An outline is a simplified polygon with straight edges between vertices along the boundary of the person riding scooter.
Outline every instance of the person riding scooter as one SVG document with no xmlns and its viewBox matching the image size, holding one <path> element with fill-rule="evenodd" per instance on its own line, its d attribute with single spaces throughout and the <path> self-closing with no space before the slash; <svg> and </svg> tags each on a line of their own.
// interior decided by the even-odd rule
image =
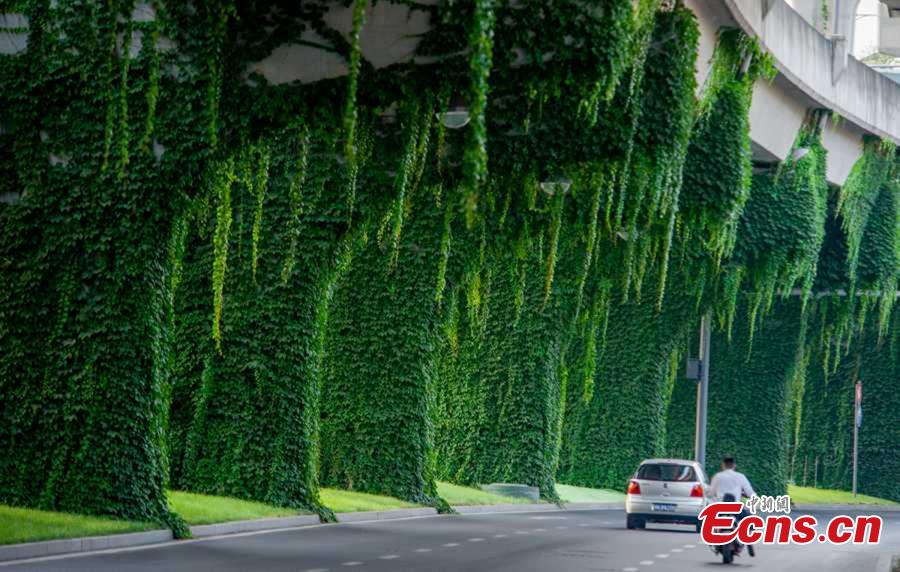
<svg viewBox="0 0 900 572">
<path fill-rule="evenodd" d="M 755 493 L 749 481 L 745 475 L 735 470 L 736 464 L 734 457 L 726 456 L 722 462 L 722 470 L 713 476 L 708 491 L 708 496 L 717 501 L 728 502 L 740 502 L 742 496 L 753 497 Z M 749 514 L 745 506 L 736 518 L 735 526 Z M 748 551 L 751 557 L 756 557 L 753 545 L 747 545 Z"/>
</svg>

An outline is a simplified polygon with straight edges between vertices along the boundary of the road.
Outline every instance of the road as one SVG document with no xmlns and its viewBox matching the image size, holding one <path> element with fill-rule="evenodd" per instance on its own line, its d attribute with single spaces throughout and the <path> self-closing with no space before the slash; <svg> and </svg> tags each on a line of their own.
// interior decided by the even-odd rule
<svg viewBox="0 0 900 572">
<path fill-rule="evenodd" d="M 362 571 L 537 571 L 670 572 L 692 570 L 710 570 L 723 566 L 690 528 L 652 525 L 643 531 L 629 531 L 624 528 L 624 514 L 619 510 L 453 516 L 323 526 L 169 543 L 152 547 L 0 565 L 0 570 L 28 572 L 48 571 L 87 572 L 123 571 L 128 572 L 157 571 L 225 572 L 249 571 L 322 572 L 354 569 Z M 732 568 L 765 572 L 854 572 L 875 571 L 881 554 L 900 554 L 900 512 L 884 512 L 885 526 L 881 544 L 876 546 L 759 546 L 756 558 L 740 557 Z M 814 513 L 822 521 L 832 514 Z"/>
</svg>

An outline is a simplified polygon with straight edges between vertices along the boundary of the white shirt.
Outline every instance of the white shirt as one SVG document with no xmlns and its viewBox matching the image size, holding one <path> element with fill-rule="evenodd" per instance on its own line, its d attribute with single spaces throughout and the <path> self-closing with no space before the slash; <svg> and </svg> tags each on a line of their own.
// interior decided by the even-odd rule
<svg viewBox="0 0 900 572">
<path fill-rule="evenodd" d="M 742 496 L 751 497 L 756 495 L 749 481 L 745 475 L 732 469 L 728 469 L 720 472 L 713 476 L 709 490 L 709 496 L 721 501 L 726 494 L 732 494 L 736 502 L 741 502 Z"/>
</svg>

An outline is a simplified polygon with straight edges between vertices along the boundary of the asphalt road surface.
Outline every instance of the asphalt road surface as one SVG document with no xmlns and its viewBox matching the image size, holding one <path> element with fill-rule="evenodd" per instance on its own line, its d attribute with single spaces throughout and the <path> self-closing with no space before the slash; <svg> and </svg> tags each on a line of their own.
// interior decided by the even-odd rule
<svg viewBox="0 0 900 572">
<path fill-rule="evenodd" d="M 644 531 L 626 531 L 622 510 L 607 510 L 453 516 L 323 526 L 168 543 L 158 546 L 5 564 L 0 564 L 1 571 L 71 571 L 98 572 L 189 571 L 193 572 L 270 571 L 312 572 L 356 570 L 363 571 L 546 571 L 663 572 L 726 569 L 691 528 L 670 525 L 650 526 Z M 765 572 L 874 572 L 888 554 L 900 555 L 900 512 L 884 512 L 885 524 L 881 544 L 873 546 L 795 545 L 757 547 L 757 557 L 741 556 L 730 569 Z M 813 512 L 821 521 L 834 515 Z"/>
</svg>

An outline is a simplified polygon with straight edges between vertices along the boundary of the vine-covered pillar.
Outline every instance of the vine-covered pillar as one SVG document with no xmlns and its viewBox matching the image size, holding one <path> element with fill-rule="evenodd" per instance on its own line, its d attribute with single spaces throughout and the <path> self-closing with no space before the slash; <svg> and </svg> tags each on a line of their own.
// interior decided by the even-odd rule
<svg viewBox="0 0 900 572">
<path fill-rule="evenodd" d="M 317 153 L 307 172 L 308 138 L 292 129 L 271 139 L 239 146 L 233 157 L 221 161 L 213 185 L 214 204 L 196 211 L 200 234 L 189 243 L 183 280 L 177 296 L 178 357 L 172 435 L 183 435 L 180 485 L 193 491 L 252 499 L 278 505 L 319 509 L 317 476 L 319 397 L 319 366 L 331 284 L 353 234 L 340 235 L 340 224 L 321 224 L 315 219 L 322 203 L 327 205 L 336 189 L 325 185 L 331 163 Z"/>
<path fill-rule="evenodd" d="M 860 367 L 859 378 L 863 386 L 863 416 L 859 436 L 859 462 L 858 485 L 861 492 L 870 495 L 900 501 L 900 493 L 895 484 L 900 481 L 900 453 L 897 446 L 900 441 L 900 393 L 897 389 L 897 381 L 900 377 L 900 362 L 898 358 L 900 320 L 895 312 L 892 322 L 892 337 L 879 341 L 874 327 L 870 328 L 860 350 Z M 845 394 L 843 398 L 849 402 L 849 397 Z"/>
<path fill-rule="evenodd" d="M 439 251 L 444 214 L 429 192 L 420 191 L 413 196 L 402 224 L 402 234 L 383 243 L 375 236 L 356 258 L 335 292 L 334 306 L 329 323 L 322 411 L 321 480 L 327 485 L 394 496 L 414 502 L 439 503 L 433 475 L 432 435 L 430 411 L 432 404 L 437 316 L 435 294 L 439 264 Z"/>
<path fill-rule="evenodd" d="M 87 15 L 40 2 L 20 4 L 32 26 L 25 52 L 0 56 L 0 108 L 4 109 L 0 141 L 1 194 L 12 203 L 0 208 L 0 402 L 0 503 L 167 523 L 179 533 L 184 531 L 166 504 L 163 442 L 171 318 L 170 232 L 180 209 L 181 175 L 195 176 L 195 167 L 173 156 L 159 158 L 139 142 L 156 118 L 145 94 L 158 89 L 151 41 L 137 53 L 118 53 L 114 42 L 122 35 L 128 47 L 134 27 L 120 3 L 112 2 Z M 170 144 L 171 135 L 161 133 L 161 145 Z"/>
<path fill-rule="evenodd" d="M 485 342 L 485 318 L 489 309 L 489 300 L 483 307 L 473 307 L 474 301 L 467 300 L 464 287 L 457 285 L 443 299 L 444 308 L 439 329 L 435 375 L 435 406 L 431 412 L 435 434 L 435 474 L 437 479 L 467 485 L 478 485 L 478 476 L 476 470 L 482 428 L 489 413 L 479 370 L 487 366 L 490 347 Z"/>
<path fill-rule="evenodd" d="M 0 336 L 4 339 L 0 360 L 2 402 L 0 438 L 0 501 L 11 504 L 174 524 L 164 498 L 165 479 L 161 437 L 171 316 L 165 208 L 153 199 L 154 191 L 135 179 L 115 184 L 108 180 L 91 181 L 65 169 L 16 205 L 0 215 L 4 230 Z"/>
<path fill-rule="evenodd" d="M 793 480 L 802 486 L 848 490 L 851 485 L 852 441 L 852 418 L 853 380 L 857 365 L 855 357 L 844 356 L 836 368 L 825 359 L 825 343 L 818 337 L 810 341 L 808 351 L 809 356 L 803 388 L 796 448 L 793 463 Z"/>
<path fill-rule="evenodd" d="M 655 299 L 619 302 L 614 291 L 609 314 L 604 353 L 596 375 L 596 387 L 579 420 L 573 448 L 570 474 L 565 476 L 566 482 L 585 486 L 621 489 L 641 461 L 664 452 L 666 433 L 666 409 L 673 376 L 672 353 L 680 348 L 697 312 L 696 300 L 690 295 L 672 293 L 677 287 L 671 286 L 663 308 L 657 308 Z"/>
<path fill-rule="evenodd" d="M 735 326 L 730 343 L 725 332 L 714 332 L 711 345 L 707 461 L 707 470 L 711 475 L 716 472 L 723 457 L 730 455 L 735 457 L 740 471 L 746 473 L 758 494 L 785 494 L 789 474 L 788 434 L 790 430 L 789 403 L 791 384 L 801 372 L 805 330 L 800 309 L 801 303 L 797 298 L 776 301 L 771 314 L 764 319 L 751 340 L 748 327 Z M 738 311 L 746 311 L 746 303 L 740 303 Z"/>
<path fill-rule="evenodd" d="M 482 366 L 475 373 L 485 398 L 483 422 L 477 445 L 476 481 L 484 483 L 497 482 L 518 483 L 539 487 L 542 498 L 557 499 L 554 484 L 559 445 L 561 400 L 564 389 L 561 377 L 561 356 L 566 339 L 565 322 L 556 298 L 544 302 L 545 267 L 538 251 L 524 253 L 523 260 L 515 260 L 517 253 L 507 253 L 493 266 L 489 314 L 483 343 L 487 346 Z"/>
</svg>

